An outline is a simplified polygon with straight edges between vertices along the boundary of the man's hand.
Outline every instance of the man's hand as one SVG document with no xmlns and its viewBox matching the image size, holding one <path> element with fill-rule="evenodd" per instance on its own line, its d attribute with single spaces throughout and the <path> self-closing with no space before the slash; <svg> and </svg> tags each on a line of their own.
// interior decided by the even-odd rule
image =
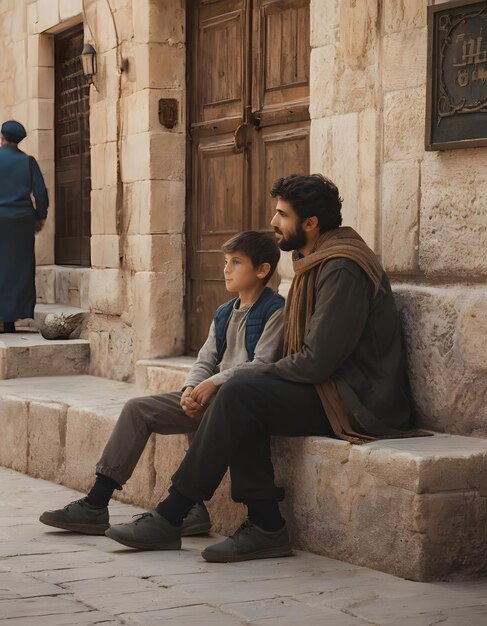
<svg viewBox="0 0 487 626">
<path fill-rule="evenodd" d="M 204 409 L 191 397 L 194 387 L 186 387 L 182 394 L 181 398 L 180 405 L 185 414 L 189 417 L 194 418 L 198 418 L 202 416 Z"/>
<path fill-rule="evenodd" d="M 37 233 L 43 230 L 46 220 L 44 219 L 36 219 L 35 224 L 35 232 Z"/>
<path fill-rule="evenodd" d="M 211 380 L 207 379 L 201 383 L 193 390 L 191 394 L 191 398 L 201 407 L 205 410 L 210 403 L 217 392 L 218 388 Z"/>
</svg>

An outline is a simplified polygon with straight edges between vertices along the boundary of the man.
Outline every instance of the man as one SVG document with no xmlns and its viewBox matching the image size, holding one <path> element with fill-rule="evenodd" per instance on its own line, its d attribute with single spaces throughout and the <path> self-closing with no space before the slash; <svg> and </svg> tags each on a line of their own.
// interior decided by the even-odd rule
<svg viewBox="0 0 487 626">
<path fill-rule="evenodd" d="M 284 498 L 283 489 L 276 486 L 270 452 L 270 435 L 335 435 L 352 441 L 399 433 L 409 428 L 412 414 L 399 319 L 388 279 L 377 258 L 352 228 L 341 228 L 341 201 L 336 185 L 320 175 L 294 176 L 276 181 L 271 193 L 278 200 L 272 223 L 281 250 L 294 250 L 295 276 L 286 307 L 285 336 L 285 356 L 276 362 L 254 366 L 249 373 L 244 368 L 221 388 L 208 407 L 190 448 L 173 478 L 168 497 L 156 507 L 159 515 L 156 529 L 153 518 L 144 517 L 132 523 L 113 526 L 106 534 L 114 540 L 143 549 L 171 549 L 178 545 L 183 520 L 195 503 L 211 497 L 229 467 L 232 480 L 232 496 L 249 507 L 249 520 L 231 537 L 204 550 L 202 554 L 207 561 L 228 562 L 291 555 L 287 529 L 277 504 Z"/>
<path fill-rule="evenodd" d="M 41 171 L 35 159 L 19 149 L 18 145 L 26 136 L 26 131 L 23 125 L 13 119 L 2 123 L 0 131 L 0 296 L 0 333 L 14 333 L 16 319 L 33 318 L 36 299 L 35 282 L 35 232 L 41 231 L 46 221 L 49 202 L 47 191 Z M 35 207 L 32 201 L 32 195 L 35 200 Z"/>
</svg>

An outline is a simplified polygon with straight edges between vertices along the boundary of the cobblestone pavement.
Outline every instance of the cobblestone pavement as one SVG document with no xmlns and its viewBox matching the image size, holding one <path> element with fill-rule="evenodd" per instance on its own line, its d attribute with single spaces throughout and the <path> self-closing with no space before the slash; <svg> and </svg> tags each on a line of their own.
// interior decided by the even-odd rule
<svg viewBox="0 0 487 626">
<path fill-rule="evenodd" d="M 185 539 L 181 552 L 137 552 L 126 549 L 103 537 L 92 537 L 48 529 L 37 522 L 38 514 L 48 508 L 57 508 L 78 497 L 78 493 L 58 485 L 0 468 L 0 623 L 10 626 L 30 625 L 43 626 L 104 624 L 166 624 L 170 626 L 234 626 L 248 624 L 263 626 L 313 626 L 317 625 L 342 626 L 430 626 L 438 624 L 449 626 L 485 626 L 487 622 L 487 580 L 464 583 L 415 583 L 364 568 L 301 552 L 292 558 L 257 561 L 240 564 L 208 564 L 200 556 L 201 549 L 215 539 L 206 537 Z M 140 510 L 117 502 L 111 508 L 112 522 L 124 521 Z"/>
</svg>

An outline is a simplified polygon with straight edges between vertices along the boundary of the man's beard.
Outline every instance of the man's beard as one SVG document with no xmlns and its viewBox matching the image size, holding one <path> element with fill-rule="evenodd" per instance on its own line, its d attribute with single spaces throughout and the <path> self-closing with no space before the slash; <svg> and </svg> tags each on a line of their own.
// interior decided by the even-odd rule
<svg viewBox="0 0 487 626">
<path fill-rule="evenodd" d="M 296 232 L 293 234 L 288 236 L 287 239 L 281 232 L 282 238 L 278 245 L 282 251 L 290 251 L 297 250 L 304 247 L 307 243 L 307 239 L 304 231 L 302 227 L 301 222 L 296 223 Z"/>
</svg>

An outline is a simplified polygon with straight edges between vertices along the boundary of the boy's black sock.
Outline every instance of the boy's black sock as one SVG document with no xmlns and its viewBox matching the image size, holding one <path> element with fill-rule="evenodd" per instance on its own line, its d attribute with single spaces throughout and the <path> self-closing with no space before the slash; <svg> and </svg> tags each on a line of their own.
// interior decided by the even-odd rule
<svg viewBox="0 0 487 626">
<path fill-rule="evenodd" d="M 92 506 L 99 507 L 107 507 L 115 489 L 120 489 L 120 485 L 115 481 L 109 477 L 99 474 L 97 474 L 96 480 L 93 486 L 85 498 L 85 501 Z"/>
<path fill-rule="evenodd" d="M 281 529 L 285 525 L 285 521 L 281 515 L 277 501 L 250 500 L 246 502 L 249 520 L 260 528 L 266 531 L 276 531 Z"/>
<path fill-rule="evenodd" d="M 167 520 L 171 524 L 175 526 L 181 526 L 184 519 L 196 502 L 183 495 L 175 489 L 171 487 L 167 498 L 156 506 L 156 512 Z"/>
</svg>

